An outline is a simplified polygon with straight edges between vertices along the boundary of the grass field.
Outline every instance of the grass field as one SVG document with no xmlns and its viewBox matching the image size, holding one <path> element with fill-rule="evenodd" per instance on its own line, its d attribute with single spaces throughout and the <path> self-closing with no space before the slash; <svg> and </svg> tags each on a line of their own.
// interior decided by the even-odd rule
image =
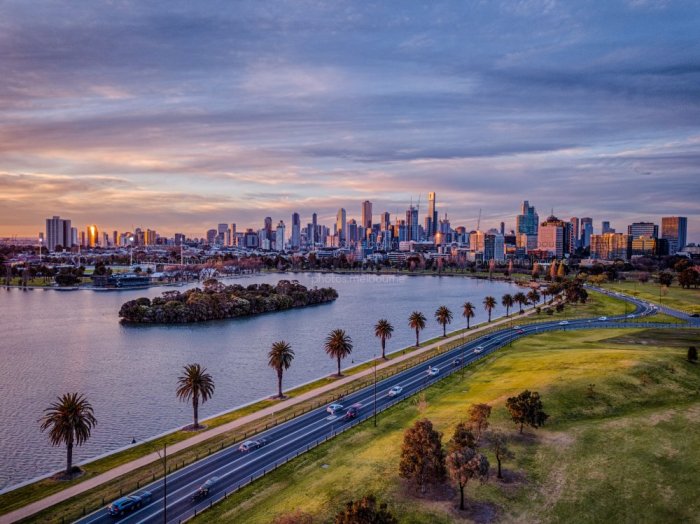
<svg viewBox="0 0 700 524">
<path fill-rule="evenodd" d="M 269 523 L 275 516 L 299 509 L 312 514 L 316 522 L 328 522 L 346 501 L 372 492 L 388 504 L 401 523 L 494 522 L 696 522 L 700 506 L 696 493 L 696 478 L 700 470 L 700 432 L 687 430 L 700 424 L 700 366 L 685 362 L 686 347 L 700 337 L 699 330 L 604 330 L 581 333 L 549 333 L 523 339 L 469 369 L 463 381 L 457 374 L 428 389 L 424 403 L 406 402 L 381 415 L 378 429 L 365 423 L 287 464 L 197 518 L 194 522 L 228 522 Z M 494 405 L 492 423 L 513 435 L 516 458 L 505 464 L 507 483 L 492 478 L 485 484 L 474 483 L 467 488 L 468 510 L 458 512 L 457 501 L 448 487 L 432 498 L 418 498 L 398 480 L 397 469 L 403 430 L 423 415 L 431 420 L 448 438 L 456 423 L 465 418 L 468 405 L 484 401 Z M 550 420 L 545 428 L 518 436 L 503 407 L 506 398 L 526 388 L 541 391 Z"/>
<path fill-rule="evenodd" d="M 603 287 L 613 290 L 626 293 L 654 303 L 659 303 L 672 308 L 677 309 L 691 313 L 700 313 L 700 289 L 684 289 L 680 287 L 675 283 L 671 287 L 661 289 L 661 296 L 660 293 L 660 286 L 654 282 L 642 283 L 634 281 L 619 282 L 604 284 Z"/>
</svg>

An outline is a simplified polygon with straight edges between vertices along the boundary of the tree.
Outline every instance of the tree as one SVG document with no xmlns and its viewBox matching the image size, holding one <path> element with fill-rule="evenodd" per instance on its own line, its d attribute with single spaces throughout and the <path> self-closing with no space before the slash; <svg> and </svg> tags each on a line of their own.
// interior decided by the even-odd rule
<svg viewBox="0 0 700 524">
<path fill-rule="evenodd" d="M 446 325 L 452 322 L 453 316 L 452 312 L 447 307 L 443 305 L 438 308 L 435 313 L 435 317 L 437 321 L 443 328 L 443 337 L 446 337 Z"/>
<path fill-rule="evenodd" d="M 514 299 L 512 295 L 510 294 L 504 294 L 502 298 L 502 304 L 506 309 L 506 316 L 509 316 L 509 310 L 514 304 Z"/>
<path fill-rule="evenodd" d="M 515 397 L 507 398 L 506 407 L 510 414 L 513 421 L 520 426 L 520 433 L 522 434 L 524 425 L 528 425 L 536 428 L 543 426 L 549 415 L 544 412 L 542 403 L 538 392 L 532 392 L 525 390 Z"/>
<path fill-rule="evenodd" d="M 215 387 L 212 376 L 199 364 L 195 363 L 184 366 L 184 374 L 178 377 L 178 386 L 176 392 L 177 398 L 185 402 L 192 401 L 194 422 L 191 429 L 199 429 L 198 416 L 199 402 L 204 403 L 212 397 Z"/>
<path fill-rule="evenodd" d="M 523 292 L 517 292 L 513 297 L 514 301 L 519 304 L 519 310 L 522 314 L 522 308 L 523 304 L 527 304 L 528 300 L 526 296 Z"/>
<path fill-rule="evenodd" d="M 460 449 L 454 450 L 448 453 L 446 461 L 447 469 L 452 480 L 458 484 L 460 491 L 460 510 L 464 510 L 464 490 L 469 480 L 477 478 L 483 481 L 488 478 L 489 467 L 489 463 L 486 457 L 472 448 L 466 447 Z"/>
<path fill-rule="evenodd" d="M 488 428 L 489 424 L 488 419 L 490 416 L 492 409 L 490 405 L 483 403 L 479 404 L 475 404 L 470 407 L 468 411 L 468 420 L 472 429 L 475 434 L 476 440 L 478 442 L 486 429 Z"/>
<path fill-rule="evenodd" d="M 45 414 L 40 421 L 41 432 L 49 430 L 49 440 L 53 446 L 66 445 L 67 451 L 67 457 L 65 474 L 69 479 L 73 471 L 72 459 L 74 445 L 80 446 L 89 439 L 92 429 L 97 423 L 92 406 L 82 394 L 76 393 L 68 393 L 61 396 L 45 410 Z"/>
<path fill-rule="evenodd" d="M 533 305 L 538 303 L 541 297 L 537 290 L 533 289 L 526 294 L 529 303 L 530 301 Z"/>
<path fill-rule="evenodd" d="M 483 304 L 485 309 L 488 313 L 488 322 L 491 322 L 491 317 L 492 311 L 496 306 L 496 299 L 492 296 L 486 296 L 483 301 Z"/>
<path fill-rule="evenodd" d="M 467 319 L 467 329 L 471 328 L 470 327 L 470 319 L 474 317 L 475 315 L 475 310 L 474 305 L 470 302 L 466 301 L 462 306 L 463 310 L 462 316 Z"/>
<path fill-rule="evenodd" d="M 412 483 L 424 493 L 427 484 L 436 484 L 444 481 L 446 473 L 445 468 L 445 460 L 441 440 L 442 434 L 433 429 L 432 423 L 428 419 L 417 420 L 413 426 L 405 431 L 399 467 L 400 476 Z"/>
<path fill-rule="evenodd" d="M 697 347 L 693 346 L 688 347 L 687 360 L 692 363 L 696 363 L 698 360 L 698 354 Z"/>
<path fill-rule="evenodd" d="M 697 287 L 700 282 L 700 273 L 693 268 L 687 268 L 678 274 L 678 282 L 680 286 L 684 288 Z"/>
<path fill-rule="evenodd" d="M 398 521 L 388 509 L 387 504 L 383 503 L 378 505 L 376 499 L 373 495 L 367 495 L 360 500 L 347 502 L 345 508 L 336 515 L 335 524 L 398 524 Z"/>
<path fill-rule="evenodd" d="M 422 313 L 418 311 L 414 311 L 409 317 L 409 327 L 415 330 L 416 336 L 416 347 L 419 347 L 419 332 L 425 328 L 426 322 L 426 317 Z"/>
<path fill-rule="evenodd" d="M 275 370 L 276 370 L 278 378 L 278 398 L 282 399 L 284 396 L 282 390 L 282 386 L 283 372 L 290 368 L 292 362 L 295 356 L 295 354 L 290 345 L 290 344 L 285 341 L 279 341 L 272 344 L 271 349 L 268 354 L 268 365 Z"/>
<path fill-rule="evenodd" d="M 555 259 L 551 263 L 550 269 L 549 276 L 552 280 L 554 280 L 557 274 L 557 264 Z"/>
<path fill-rule="evenodd" d="M 380 338 L 382 351 L 382 359 L 386 359 L 385 352 L 385 348 L 386 340 L 391 339 L 394 329 L 391 323 L 386 319 L 381 319 L 374 325 L 374 333 L 376 337 Z"/>
<path fill-rule="evenodd" d="M 337 358 L 337 377 L 342 377 L 341 368 L 341 359 L 345 358 L 351 354 L 353 347 L 352 338 L 346 334 L 344 330 L 340 329 L 335 329 L 326 337 L 324 348 L 326 353 L 332 358 Z"/>
<path fill-rule="evenodd" d="M 476 448 L 477 446 L 477 440 L 469 426 L 463 422 L 459 422 L 455 428 L 452 439 L 448 442 L 448 449 L 450 450 L 461 449 L 465 447 Z"/>
<path fill-rule="evenodd" d="M 673 280 L 673 276 L 671 273 L 667 272 L 661 272 L 658 276 L 658 280 L 660 285 L 668 287 L 672 284 Z"/>
<path fill-rule="evenodd" d="M 508 437 L 501 431 L 495 431 L 490 433 L 488 439 L 497 461 L 497 478 L 502 479 L 502 461 L 512 459 L 514 458 L 514 454 L 510 449 L 508 445 L 509 443 Z"/>
<path fill-rule="evenodd" d="M 557 273 L 557 277 L 561 279 L 563 279 L 566 275 L 566 269 L 564 264 L 563 261 L 559 264 L 559 267 Z"/>
</svg>

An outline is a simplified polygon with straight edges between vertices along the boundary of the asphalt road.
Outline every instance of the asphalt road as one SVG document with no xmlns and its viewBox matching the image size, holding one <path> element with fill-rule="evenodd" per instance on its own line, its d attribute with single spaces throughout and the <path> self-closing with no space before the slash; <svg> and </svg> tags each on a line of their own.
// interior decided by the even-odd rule
<svg viewBox="0 0 700 524">
<path fill-rule="evenodd" d="M 91 524 L 112 522 L 129 523 L 183 522 L 220 500 L 227 495 L 289 460 L 345 430 L 373 416 L 375 403 L 374 387 L 370 386 L 349 395 L 340 401 L 345 409 L 333 416 L 322 407 L 299 416 L 257 435 L 251 439 L 265 438 L 268 443 L 260 448 L 245 452 L 240 451 L 236 445 L 212 454 L 167 476 L 167 518 L 164 519 L 163 479 L 142 488 L 153 493 L 152 501 L 144 507 L 122 517 L 110 517 L 105 507 L 79 520 L 83 524 Z M 626 323 L 627 314 L 602 320 L 594 319 L 583 319 L 522 324 L 514 316 L 512 326 L 482 337 L 379 382 L 376 387 L 376 408 L 378 412 L 413 395 L 435 382 L 522 336 L 556 330 L 632 327 L 644 327 L 645 323 Z M 633 306 L 628 314 L 637 317 L 653 314 L 657 310 L 646 302 L 625 296 L 616 296 L 627 301 Z M 194 503 L 192 496 L 201 484 L 213 477 L 218 477 L 218 482 L 206 499 Z M 362 404 L 357 418 L 347 420 L 344 415 L 348 407 L 356 403 Z M 663 312 L 679 317 L 698 326 L 698 319 L 663 307 Z M 388 391 L 398 384 L 404 390 L 395 397 L 388 396 Z M 430 376 L 427 372 L 429 366 L 439 368 L 438 375 Z M 677 325 L 653 323 L 648 325 L 655 327 L 677 327 Z M 616 294 L 595 288 L 612 296 Z"/>
</svg>

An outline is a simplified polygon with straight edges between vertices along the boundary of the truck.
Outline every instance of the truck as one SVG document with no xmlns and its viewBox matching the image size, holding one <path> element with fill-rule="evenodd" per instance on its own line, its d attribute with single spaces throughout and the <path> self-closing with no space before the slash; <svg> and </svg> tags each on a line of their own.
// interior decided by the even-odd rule
<svg viewBox="0 0 700 524">
<path fill-rule="evenodd" d="M 144 506 L 151 502 L 152 498 L 152 493 L 148 491 L 143 491 L 143 492 L 119 498 L 107 507 L 109 515 L 117 517 L 125 515 L 127 512 L 131 512 Z"/>
</svg>

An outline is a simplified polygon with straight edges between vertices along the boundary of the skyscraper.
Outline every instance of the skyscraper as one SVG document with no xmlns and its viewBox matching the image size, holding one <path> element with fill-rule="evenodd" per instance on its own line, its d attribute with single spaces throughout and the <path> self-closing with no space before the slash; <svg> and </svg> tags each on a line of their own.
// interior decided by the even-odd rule
<svg viewBox="0 0 700 524">
<path fill-rule="evenodd" d="M 86 230 L 87 236 L 87 247 L 92 248 L 98 246 L 99 242 L 99 233 L 98 229 L 96 225 L 89 225 Z"/>
<path fill-rule="evenodd" d="M 615 231 L 612 227 L 611 229 L 610 222 L 608 221 L 602 221 L 601 228 L 602 234 L 609 233 L 614 233 Z"/>
<path fill-rule="evenodd" d="M 628 235 L 633 239 L 643 237 L 657 239 L 658 237 L 658 225 L 651 222 L 636 222 L 628 225 Z"/>
<path fill-rule="evenodd" d="M 593 221 L 591 217 L 585 217 L 581 219 L 580 226 L 581 230 L 580 245 L 584 248 L 590 247 L 590 238 L 593 233 Z"/>
<path fill-rule="evenodd" d="M 59 245 L 65 248 L 70 248 L 72 244 L 71 223 L 70 219 L 63 220 L 58 216 L 54 216 L 51 218 L 46 218 L 46 231 L 45 235 L 46 241 L 46 246 L 49 251 L 54 251 L 56 246 Z"/>
<path fill-rule="evenodd" d="M 292 221 L 291 244 L 291 249 L 298 249 L 300 246 L 300 238 L 301 234 L 300 219 L 300 215 L 296 212 L 292 214 Z"/>
<path fill-rule="evenodd" d="M 318 228 L 317 219 L 317 213 L 312 213 L 312 223 L 311 234 L 309 240 L 309 242 L 312 246 L 319 241 L 320 237 L 320 233 Z"/>
<path fill-rule="evenodd" d="M 361 226 L 366 229 L 371 229 L 372 225 L 372 203 L 369 201 L 365 201 L 362 203 Z"/>
<path fill-rule="evenodd" d="M 545 222 L 541 223 L 538 229 L 538 250 L 549 252 L 550 255 L 559 259 L 563 258 L 564 254 L 569 252 L 569 237 L 571 224 L 560 220 L 552 214 Z"/>
<path fill-rule="evenodd" d="M 668 240 L 669 252 L 672 255 L 681 250 L 685 247 L 687 240 L 687 217 L 671 216 L 673 217 L 662 217 L 662 238 Z"/>
<path fill-rule="evenodd" d="M 571 217 L 569 222 L 571 223 L 571 236 L 572 252 L 581 246 L 580 239 L 580 221 L 578 217 Z"/>
<path fill-rule="evenodd" d="M 428 192 L 428 213 L 426 223 L 426 235 L 430 238 L 434 237 L 438 230 L 438 213 L 436 207 L 436 192 Z"/>
<path fill-rule="evenodd" d="M 275 242 L 275 249 L 278 251 L 284 251 L 285 231 L 285 224 L 281 219 L 278 224 L 276 229 Z"/>
<path fill-rule="evenodd" d="M 346 212 L 344 208 L 340 208 L 337 213 L 336 222 L 336 228 L 338 236 L 338 246 L 344 246 L 346 242 L 347 238 L 347 229 Z"/>
<path fill-rule="evenodd" d="M 385 212 L 380 215 L 380 230 L 383 231 L 389 230 L 391 222 L 390 221 L 390 214 L 389 212 Z"/>
<path fill-rule="evenodd" d="M 516 233 L 523 233 L 529 235 L 537 235 L 538 233 L 539 217 L 534 206 L 529 206 L 529 201 L 524 201 L 521 210 L 521 214 L 516 216 Z"/>
<path fill-rule="evenodd" d="M 418 209 L 412 205 L 411 205 L 406 212 L 407 240 L 419 241 L 418 229 L 419 225 L 418 220 Z"/>
</svg>

